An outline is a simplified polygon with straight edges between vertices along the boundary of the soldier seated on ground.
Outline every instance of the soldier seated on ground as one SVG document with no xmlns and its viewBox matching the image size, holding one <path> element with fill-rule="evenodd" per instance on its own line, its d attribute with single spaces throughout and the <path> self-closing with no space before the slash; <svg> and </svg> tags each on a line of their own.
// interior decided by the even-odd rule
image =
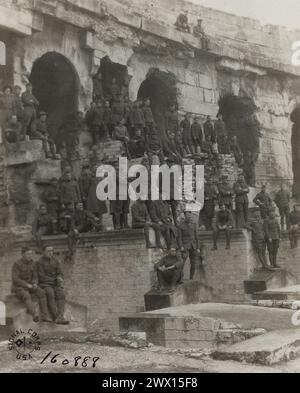
<svg viewBox="0 0 300 393">
<path fill-rule="evenodd" d="M 51 322 L 47 314 L 47 302 L 45 293 L 43 289 L 39 288 L 36 264 L 33 260 L 33 252 L 29 248 L 25 247 L 22 250 L 22 258 L 18 261 L 14 263 L 12 270 L 12 291 L 22 303 L 24 303 L 28 313 L 32 316 L 34 322 L 39 322 L 41 317 L 41 322 Z M 39 303 L 40 315 L 33 301 L 33 295 L 37 298 Z"/>
<path fill-rule="evenodd" d="M 54 251 L 52 247 L 46 246 L 43 250 L 43 255 L 37 263 L 37 270 L 38 286 L 43 289 L 46 295 L 47 299 L 48 308 L 52 317 L 56 324 L 63 325 L 69 324 L 69 322 L 64 318 L 65 304 L 64 279 L 63 276 L 62 268 L 58 260 L 54 256 Z"/>
<path fill-rule="evenodd" d="M 230 233 L 233 228 L 233 219 L 231 211 L 227 209 L 224 203 L 221 203 L 219 207 L 220 207 L 220 209 L 216 214 L 215 222 L 213 226 L 213 239 L 214 245 L 212 250 L 214 251 L 218 250 L 217 242 L 218 242 L 219 233 L 221 232 L 225 232 L 226 240 L 226 250 L 229 250 L 231 246 L 231 237 Z"/>
<path fill-rule="evenodd" d="M 57 234 L 57 219 L 48 213 L 46 205 L 41 205 L 33 223 L 32 228 L 32 233 L 37 242 L 38 247 L 41 247 L 42 243 L 42 237 L 44 236 L 48 236 Z"/>
<path fill-rule="evenodd" d="M 158 280 L 159 290 L 165 290 L 167 289 L 171 291 L 175 289 L 175 287 L 181 283 L 183 279 L 183 269 L 184 265 L 183 260 L 180 253 L 175 248 L 171 248 L 166 256 L 161 259 L 155 266 L 156 271 Z"/>
<path fill-rule="evenodd" d="M 146 204 L 145 202 L 139 199 L 131 206 L 132 218 L 132 229 L 144 229 L 146 241 L 146 247 L 151 249 L 150 237 L 149 232 L 151 227 L 155 231 L 156 245 L 158 248 L 162 248 L 161 239 L 161 233 L 160 226 L 155 223 L 151 223 L 151 221 Z"/>
<path fill-rule="evenodd" d="M 192 32 L 191 31 L 191 29 L 189 25 L 188 18 L 188 11 L 186 10 L 178 16 L 176 21 L 175 24 L 176 28 L 181 31 L 188 33 Z"/>
<path fill-rule="evenodd" d="M 300 214 L 299 207 L 296 205 L 294 205 L 294 207 L 289 217 L 290 225 L 289 235 L 290 239 L 290 243 L 291 249 L 294 249 L 298 247 L 298 232 L 300 228 Z"/>
<path fill-rule="evenodd" d="M 20 141 L 21 139 L 22 125 L 18 120 L 17 116 L 16 115 L 12 115 L 10 119 L 7 121 L 6 126 L 4 132 L 6 141 L 9 143 L 16 143 Z"/>
</svg>

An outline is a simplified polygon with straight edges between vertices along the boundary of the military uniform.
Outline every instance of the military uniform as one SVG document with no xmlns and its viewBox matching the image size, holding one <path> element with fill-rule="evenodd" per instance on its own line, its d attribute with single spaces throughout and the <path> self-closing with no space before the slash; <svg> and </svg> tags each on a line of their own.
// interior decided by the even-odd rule
<svg viewBox="0 0 300 393">
<path fill-rule="evenodd" d="M 182 131 L 182 135 L 183 143 L 185 149 L 188 154 L 192 154 L 194 151 L 193 142 L 192 140 L 191 125 L 190 121 L 188 119 L 184 119 L 180 124 L 180 127 Z"/>
<path fill-rule="evenodd" d="M 143 132 L 144 132 L 145 124 L 144 114 L 142 109 L 136 104 L 134 104 L 134 105 L 131 109 L 129 117 L 130 119 L 130 123 L 134 129 L 135 133 L 137 129 L 139 129 Z"/>
<path fill-rule="evenodd" d="M 81 176 L 79 178 L 78 183 L 82 200 L 85 210 L 87 207 L 87 203 L 88 195 L 91 183 L 92 175 L 89 170 L 89 172 L 82 172 Z"/>
<path fill-rule="evenodd" d="M 39 105 L 39 102 L 32 93 L 24 92 L 22 95 L 22 101 L 24 108 L 24 112 L 23 121 L 25 133 L 26 135 L 26 131 L 28 131 L 33 121 L 35 121 L 37 116 L 37 109 Z"/>
<path fill-rule="evenodd" d="M 157 273 L 158 280 L 159 286 L 162 289 L 168 288 L 172 289 L 183 280 L 183 270 L 184 264 L 181 256 L 182 255 L 178 254 L 175 256 L 168 255 L 164 257 L 155 265 L 155 269 Z M 159 270 L 162 266 L 166 269 L 163 271 Z"/>
<path fill-rule="evenodd" d="M 104 111 L 103 107 L 96 106 L 92 111 L 90 115 L 90 121 L 92 134 L 93 136 L 93 140 L 94 144 L 98 144 L 103 138 L 103 137 L 108 136 L 108 131 L 105 126 L 103 117 L 104 113 Z"/>
<path fill-rule="evenodd" d="M 160 230 L 163 235 L 165 239 L 167 244 L 167 248 L 170 249 L 174 243 L 177 243 L 177 232 L 176 228 L 173 224 L 172 219 L 172 214 L 170 206 L 167 201 L 158 200 L 156 201 L 151 201 L 149 209 L 150 216 L 153 223 L 159 225 Z"/>
<path fill-rule="evenodd" d="M 42 320 L 47 320 L 47 304 L 45 292 L 40 288 L 38 286 L 38 277 L 37 272 L 36 265 L 34 261 L 27 262 L 21 259 L 14 263 L 12 271 L 12 292 L 16 295 L 19 300 L 25 304 L 28 313 L 38 320 L 38 315 L 35 306 L 33 302 L 32 296 L 36 296 L 39 302 L 39 304 Z M 32 288 L 28 288 L 28 284 L 34 287 Z"/>
<path fill-rule="evenodd" d="M 184 250 L 182 254 L 184 262 L 184 264 L 189 256 L 190 263 L 190 279 L 191 281 L 194 277 L 196 269 L 196 264 L 199 258 L 203 260 L 205 256 L 205 247 L 200 244 L 198 236 L 198 229 L 196 224 L 192 222 L 188 222 L 185 220 L 178 228 L 178 239 L 179 247 Z M 198 250 L 200 250 L 200 255 L 198 251 Z"/>
<path fill-rule="evenodd" d="M 205 226 L 207 230 L 212 230 L 212 225 L 213 219 L 215 212 L 215 208 L 218 198 L 218 191 L 214 186 L 210 184 L 206 184 L 204 190 L 204 205 L 202 210 L 200 214 L 200 218 L 204 221 Z"/>
<path fill-rule="evenodd" d="M 236 162 L 239 166 L 242 165 L 243 161 L 243 154 L 237 141 L 231 140 L 229 143 L 229 149 L 230 153 L 234 156 Z"/>
<path fill-rule="evenodd" d="M 254 251 L 257 257 L 263 268 L 268 268 L 268 265 L 266 255 L 266 241 L 265 234 L 264 223 L 262 219 L 253 219 L 247 224 L 247 228 L 252 232 L 252 243 Z"/>
<path fill-rule="evenodd" d="M 277 192 L 277 193 L 274 200 L 279 210 L 280 215 L 281 219 L 281 227 L 283 231 L 284 229 L 284 223 L 286 222 L 287 229 L 289 230 L 290 226 L 289 218 L 290 214 L 290 205 L 289 207 L 290 201 L 290 195 L 288 191 L 284 190 L 281 190 Z"/>
<path fill-rule="evenodd" d="M 233 188 L 236 196 L 235 198 L 236 208 L 236 226 L 237 228 L 241 228 L 247 223 L 248 219 L 248 213 L 249 203 L 248 194 L 250 191 L 247 185 L 244 180 L 242 181 L 241 182 L 240 180 L 235 183 Z"/>
<path fill-rule="evenodd" d="M 289 232 L 291 249 L 294 249 L 298 247 L 298 232 L 300 225 L 300 212 L 295 210 L 290 213 L 289 220 L 290 224 L 290 228 Z"/>
<path fill-rule="evenodd" d="M 261 193 L 257 194 L 253 201 L 260 209 L 262 219 L 264 219 L 268 217 L 272 208 L 272 200 L 270 196 L 265 192 L 259 192 Z"/>
<path fill-rule="evenodd" d="M 62 205 L 75 204 L 81 202 L 81 196 L 79 186 L 77 180 L 73 179 L 69 180 L 66 179 L 61 182 L 60 187 L 60 201 Z"/>
<path fill-rule="evenodd" d="M 155 122 L 152 110 L 150 106 L 145 105 L 142 110 L 143 110 L 143 112 L 145 123 L 145 135 L 147 142 L 149 137 L 150 139 L 154 130 L 154 126 Z"/>
<path fill-rule="evenodd" d="M 280 226 L 276 218 L 274 218 L 270 217 L 265 219 L 264 226 L 267 242 L 267 246 L 269 254 L 270 263 L 272 267 L 277 267 L 277 256 L 279 249 L 280 245 L 280 241 L 281 235 Z"/>
<path fill-rule="evenodd" d="M 191 32 L 190 28 L 188 24 L 188 19 L 187 15 L 183 14 L 180 14 L 177 19 L 175 23 L 175 25 L 178 29 L 179 30 L 189 33 Z"/>
<path fill-rule="evenodd" d="M 214 227 L 213 236 L 214 246 L 214 250 L 218 249 L 217 248 L 217 244 L 220 231 L 221 232 L 225 232 L 226 240 L 226 249 L 230 249 L 231 239 L 230 228 L 233 227 L 233 219 L 231 211 L 227 209 L 223 211 L 222 210 L 218 211 L 216 215 L 216 221 Z"/>
<path fill-rule="evenodd" d="M 210 142 L 215 143 L 217 139 L 216 137 L 216 133 L 214 128 L 214 124 L 209 120 L 207 120 L 204 124 L 204 133 L 206 141 Z"/>
<path fill-rule="evenodd" d="M 195 148 L 196 153 L 199 146 L 202 151 L 203 141 L 203 132 L 202 127 L 200 123 L 194 122 L 191 127 L 191 133 L 193 142 L 195 147 Z"/>
<path fill-rule="evenodd" d="M 224 204 L 226 208 L 230 210 L 231 212 L 233 209 L 233 200 L 232 202 L 233 195 L 233 191 L 229 184 L 227 182 L 223 182 L 218 186 L 219 194 L 219 204 Z"/>
<path fill-rule="evenodd" d="M 37 275 L 38 279 L 39 287 L 43 289 L 45 293 L 47 298 L 48 308 L 54 320 L 63 319 L 64 315 L 65 305 L 65 294 L 63 286 L 63 274 L 61 266 L 59 262 L 54 258 L 46 258 L 44 255 L 37 263 Z"/>
<path fill-rule="evenodd" d="M 24 112 L 24 108 L 21 96 L 14 94 L 14 101 L 15 113 L 17 117 L 18 121 L 22 123 L 23 122 Z"/>
<path fill-rule="evenodd" d="M 102 226 L 102 223 L 103 215 L 107 213 L 107 207 L 105 201 L 102 201 L 98 200 L 96 192 L 100 179 L 94 176 L 95 177 L 92 177 L 87 200 L 87 211 L 91 213 L 97 217 L 100 221 Z"/>
<path fill-rule="evenodd" d="M 103 122 L 105 126 L 106 130 L 108 130 L 110 138 L 111 137 L 112 137 L 113 126 L 112 125 L 112 111 L 110 107 L 111 106 L 104 106 L 103 111 Z"/>
<path fill-rule="evenodd" d="M 125 106 L 123 102 L 119 101 L 112 103 L 111 112 L 112 124 L 113 126 L 117 126 L 120 122 L 121 120 L 125 118 Z"/>
<path fill-rule="evenodd" d="M 46 204 L 48 213 L 53 218 L 57 219 L 59 214 L 60 208 L 60 193 L 59 186 L 57 183 L 56 185 L 50 184 L 44 192 L 43 191 L 42 198 L 43 202 Z"/>
<path fill-rule="evenodd" d="M 229 154 L 229 152 L 227 148 L 227 130 L 226 125 L 224 121 L 220 119 L 218 119 L 215 124 L 215 132 L 217 136 L 217 140 L 220 154 Z"/>
<path fill-rule="evenodd" d="M 53 235 L 57 233 L 57 220 L 49 214 L 47 213 L 44 214 L 39 212 L 35 218 L 33 223 L 32 230 L 33 235 L 36 239 L 39 247 L 42 245 L 41 240 L 42 236 L 46 236 Z"/>
</svg>

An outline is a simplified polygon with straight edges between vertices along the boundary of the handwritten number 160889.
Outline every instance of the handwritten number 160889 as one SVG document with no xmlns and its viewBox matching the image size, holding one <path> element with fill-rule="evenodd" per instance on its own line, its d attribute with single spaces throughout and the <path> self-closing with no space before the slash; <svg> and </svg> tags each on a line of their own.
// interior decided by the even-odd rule
<svg viewBox="0 0 300 393">
<path fill-rule="evenodd" d="M 101 359 L 98 357 L 94 357 L 92 358 L 89 356 L 84 357 L 80 356 L 75 357 L 71 360 L 67 359 L 61 360 L 63 359 L 59 359 L 60 354 L 56 354 L 52 356 L 52 352 L 49 352 L 43 359 L 40 364 L 41 364 L 45 363 L 47 359 L 50 360 L 51 365 L 52 364 L 60 364 L 64 366 L 73 365 L 74 367 L 78 367 L 89 368 L 89 367 L 94 368 L 96 367 L 96 363 Z"/>
</svg>

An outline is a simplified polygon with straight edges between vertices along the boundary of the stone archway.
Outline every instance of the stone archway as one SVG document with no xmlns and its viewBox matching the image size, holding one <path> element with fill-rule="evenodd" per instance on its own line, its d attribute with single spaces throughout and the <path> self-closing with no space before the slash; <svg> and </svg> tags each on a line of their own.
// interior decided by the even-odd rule
<svg viewBox="0 0 300 393">
<path fill-rule="evenodd" d="M 29 79 L 33 86 L 33 92 L 41 104 L 39 109 L 48 112 L 48 118 L 49 130 L 52 136 L 57 140 L 60 129 L 67 117 L 78 110 L 78 102 L 80 83 L 77 71 L 69 59 L 57 52 L 48 52 L 34 62 L 31 74 Z"/>
<path fill-rule="evenodd" d="M 294 177 L 293 189 L 293 193 L 296 199 L 300 201 L 300 104 L 294 110 L 291 115 L 291 121 L 294 123 L 292 129 L 292 137 L 291 141 L 292 149 L 293 173 Z"/>
<path fill-rule="evenodd" d="M 172 103 L 177 104 L 177 94 L 176 79 L 175 75 L 169 72 L 165 72 L 158 70 L 160 69 L 152 68 L 148 73 L 145 80 L 142 83 L 139 89 L 138 94 L 138 98 L 144 99 L 149 97 L 151 101 L 151 105 L 155 120 L 161 132 L 165 135 L 165 115 L 169 108 Z"/>
</svg>

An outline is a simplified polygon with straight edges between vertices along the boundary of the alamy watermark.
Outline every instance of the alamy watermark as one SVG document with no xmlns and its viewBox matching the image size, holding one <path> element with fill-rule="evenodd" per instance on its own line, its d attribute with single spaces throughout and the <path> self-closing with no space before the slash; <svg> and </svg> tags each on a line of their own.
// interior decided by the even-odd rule
<svg viewBox="0 0 300 393">
<path fill-rule="evenodd" d="M 189 211 L 200 211 L 204 203 L 204 166 L 200 165 L 176 165 L 168 166 L 167 164 L 161 165 L 151 165 L 149 169 L 143 165 L 134 165 L 129 167 L 127 157 L 120 157 L 118 168 L 111 165 L 101 165 L 97 170 L 97 176 L 100 180 L 96 190 L 97 198 L 102 201 L 108 200 L 113 201 L 117 200 L 124 201 L 129 199 L 132 201 L 142 200 L 147 201 L 168 200 L 173 199 L 177 201 L 183 201 L 187 203 L 186 209 Z"/>
</svg>

